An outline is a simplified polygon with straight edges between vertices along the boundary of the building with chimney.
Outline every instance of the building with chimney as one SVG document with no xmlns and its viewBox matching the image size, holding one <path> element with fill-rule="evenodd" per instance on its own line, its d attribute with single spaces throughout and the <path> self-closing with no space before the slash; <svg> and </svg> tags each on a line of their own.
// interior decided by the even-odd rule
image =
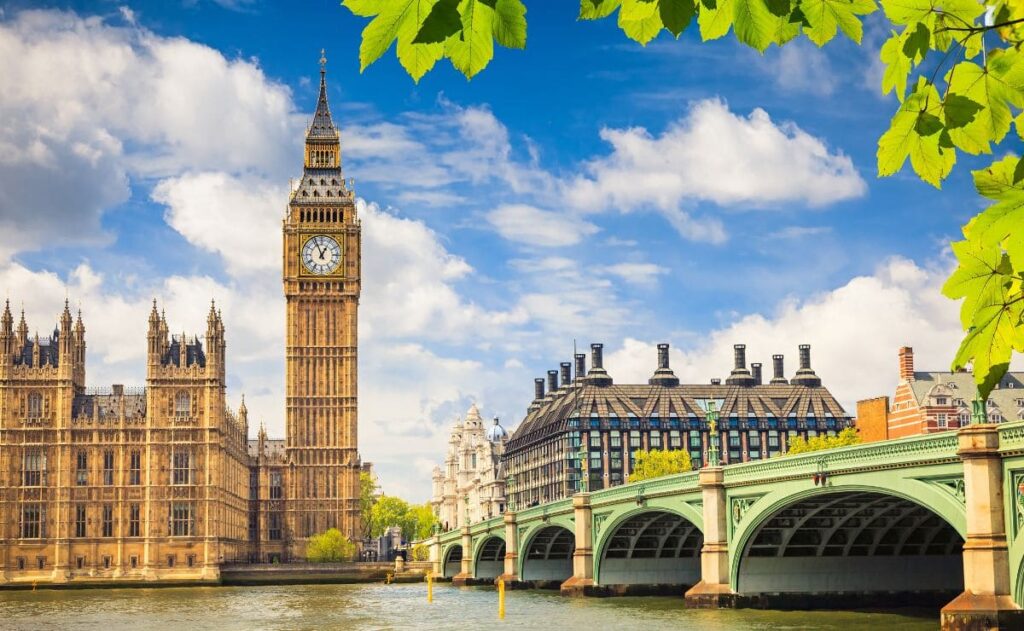
<svg viewBox="0 0 1024 631">
<path fill-rule="evenodd" d="M 457 419 L 451 431 L 443 469 L 439 466 L 434 468 L 431 505 L 440 523 L 446 530 L 481 521 L 504 513 L 506 505 L 504 468 L 501 461 L 509 435 L 496 417 L 490 425 L 485 424 L 475 403 L 469 409 L 464 420 Z"/>
<path fill-rule="evenodd" d="M 237 415 L 227 407 L 225 393 L 225 334 L 220 312 L 211 304 L 205 335 L 170 334 L 166 319 L 155 303 L 149 316 L 145 388 L 87 388 L 85 378 L 85 327 L 80 313 L 74 323 L 67 302 L 51 337 L 29 336 L 24 314 L 15 330 L 8 302 L 0 318 L 0 583 L 136 581 L 216 581 L 221 561 L 242 554 L 246 547 L 247 414 L 243 406 Z"/>
<path fill-rule="evenodd" d="M 916 371 L 912 347 L 901 347 L 898 352 L 898 367 L 899 379 L 892 398 L 883 396 L 857 402 L 857 426 L 864 441 L 876 441 L 956 429 L 971 423 L 972 401 L 978 396 L 973 374 L 967 371 L 956 372 L 944 371 Z M 1024 419 L 1024 372 L 1009 372 L 998 383 L 986 402 L 986 414 L 988 422 L 993 423 Z"/>
<path fill-rule="evenodd" d="M 721 459 L 724 464 L 767 458 L 785 452 L 789 439 L 836 433 L 852 424 L 852 419 L 811 369 L 810 345 L 799 346 L 799 369 L 788 380 L 784 373 L 784 356 L 773 355 L 773 377 L 764 383 L 761 363 L 747 364 L 745 344 L 734 345 L 734 368 L 724 382 L 715 378 L 704 384 L 681 384 L 669 365 L 669 344 L 658 344 L 656 368 L 647 384 L 616 384 L 603 365 L 603 345 L 591 344 L 591 368 L 587 371 L 585 354 L 576 354 L 574 376 L 571 363 L 562 363 L 559 370 L 548 371 L 547 379 L 535 379 L 535 396 L 524 419 L 508 441 L 504 457 L 510 505 L 519 508 L 564 498 L 580 490 L 584 459 L 589 491 L 626 483 L 638 452 L 653 449 L 688 450 L 696 469 L 706 462 L 710 433 L 708 412 L 716 413 Z"/>
</svg>

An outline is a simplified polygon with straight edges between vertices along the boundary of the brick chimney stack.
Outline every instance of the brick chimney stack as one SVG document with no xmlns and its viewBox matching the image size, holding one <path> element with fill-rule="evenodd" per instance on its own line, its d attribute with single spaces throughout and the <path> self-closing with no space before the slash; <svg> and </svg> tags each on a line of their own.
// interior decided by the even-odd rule
<svg viewBox="0 0 1024 631">
<path fill-rule="evenodd" d="M 914 366 L 913 351 L 912 347 L 904 346 L 899 349 L 899 373 L 901 381 L 914 381 Z"/>
</svg>

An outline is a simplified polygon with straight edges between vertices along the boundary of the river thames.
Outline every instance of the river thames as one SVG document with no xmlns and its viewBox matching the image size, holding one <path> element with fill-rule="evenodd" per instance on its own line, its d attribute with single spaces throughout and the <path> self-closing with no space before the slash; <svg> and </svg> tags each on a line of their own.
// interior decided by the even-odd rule
<svg viewBox="0 0 1024 631">
<path fill-rule="evenodd" d="M 682 598 L 660 597 L 589 599 L 567 599 L 553 592 L 513 591 L 507 594 L 505 620 L 497 619 L 497 594 L 493 588 L 455 588 L 443 584 L 434 586 L 434 603 L 427 603 L 425 584 L 315 585 L 187 588 L 0 591 L 0 626 L 8 630 L 101 630 L 178 629 L 188 631 L 219 630 L 422 629 L 483 629 L 488 627 L 526 629 L 636 629 L 687 628 L 712 631 L 764 630 L 770 629 L 914 631 L 937 628 L 938 611 L 923 615 L 912 612 L 794 612 L 743 610 L 686 610 Z"/>
</svg>

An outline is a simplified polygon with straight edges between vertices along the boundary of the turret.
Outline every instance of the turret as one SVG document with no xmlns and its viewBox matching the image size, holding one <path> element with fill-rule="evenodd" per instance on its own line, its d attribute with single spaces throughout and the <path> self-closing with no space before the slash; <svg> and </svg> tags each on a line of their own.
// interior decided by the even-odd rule
<svg viewBox="0 0 1024 631">
<path fill-rule="evenodd" d="M 72 357 L 72 329 L 73 321 L 69 306 L 69 302 L 66 298 L 63 311 L 60 317 L 59 326 L 59 336 L 54 336 L 59 338 L 59 352 L 61 365 L 70 365 Z"/>
<path fill-rule="evenodd" d="M 16 346 L 19 351 L 23 348 L 28 341 L 28 327 L 26 322 L 24 308 L 21 311 L 20 321 L 17 329 L 16 340 Z"/>
<path fill-rule="evenodd" d="M 14 344 L 13 318 L 10 309 L 9 300 L 7 300 L 2 315 L 0 315 L 0 360 L 4 363 L 8 363 L 13 354 Z"/>
<path fill-rule="evenodd" d="M 216 308 L 215 302 L 211 299 L 211 306 L 208 314 L 206 338 L 207 369 L 213 371 L 219 375 L 223 375 L 225 372 L 224 351 L 225 353 L 224 330 L 223 324 L 219 312 Z"/>
</svg>

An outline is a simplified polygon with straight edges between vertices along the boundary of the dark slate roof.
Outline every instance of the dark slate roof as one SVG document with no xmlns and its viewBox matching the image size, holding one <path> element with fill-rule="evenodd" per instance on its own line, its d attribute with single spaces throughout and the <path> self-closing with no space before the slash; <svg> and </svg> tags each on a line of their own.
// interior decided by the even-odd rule
<svg viewBox="0 0 1024 631">
<path fill-rule="evenodd" d="M 27 340 L 21 350 L 21 352 L 14 357 L 14 365 L 33 367 L 43 366 L 58 366 L 59 354 L 59 331 L 55 329 L 52 338 L 39 338 L 40 354 L 40 361 L 38 366 L 33 365 L 33 354 L 35 340 L 31 339 Z"/>
<path fill-rule="evenodd" d="M 346 189 L 341 167 L 335 168 L 305 168 L 298 186 L 293 193 L 292 202 L 323 204 L 333 202 L 340 202 L 353 203 L 354 198 L 351 192 Z"/>
<path fill-rule="evenodd" d="M 125 409 L 125 417 L 134 419 L 145 418 L 147 410 L 145 388 L 140 388 L 121 394 L 117 394 L 112 391 L 102 394 L 76 394 L 73 400 L 72 411 L 72 417 L 90 419 L 95 415 L 100 419 L 118 418 L 120 403 L 123 398 Z"/>
<path fill-rule="evenodd" d="M 197 364 L 201 367 L 205 367 L 206 363 L 205 354 L 202 347 L 202 342 L 195 336 L 190 344 L 187 340 L 184 340 L 186 347 L 186 367 Z M 165 366 L 172 365 L 177 367 L 181 367 L 181 344 L 183 340 L 177 336 L 173 336 L 171 343 L 161 360 L 161 364 Z"/>
<path fill-rule="evenodd" d="M 338 138 L 338 131 L 333 122 L 328 104 L 326 90 L 325 71 L 321 69 L 321 77 L 319 94 L 317 106 L 313 119 L 307 131 L 307 139 L 322 139 L 329 140 Z"/>
<path fill-rule="evenodd" d="M 931 404 L 926 400 L 932 396 L 941 396 L 950 398 L 963 413 L 970 413 L 971 402 L 977 395 L 977 389 L 972 372 L 961 372 L 936 371 L 932 372 L 915 372 L 913 381 L 908 382 L 919 405 L 925 406 Z M 997 411 L 1005 421 L 1024 420 L 1024 372 L 1007 372 L 991 393 L 987 401 L 987 410 L 990 415 Z"/>
<path fill-rule="evenodd" d="M 276 440 L 265 440 L 265 455 L 271 463 L 278 464 L 283 464 L 285 460 L 286 441 L 281 439 Z M 259 439 L 250 439 L 248 442 L 248 452 L 250 457 L 254 458 L 258 457 Z"/>
<path fill-rule="evenodd" d="M 590 418 L 598 418 L 601 428 L 630 429 L 631 419 L 638 419 L 642 428 L 649 427 L 650 419 L 659 419 L 665 429 L 665 421 L 676 419 L 706 422 L 706 401 L 715 400 L 721 428 L 727 428 L 731 417 L 744 420 L 754 418 L 766 423 L 773 419 L 781 421 L 794 416 L 802 421 L 809 417 L 822 420 L 835 417 L 841 426 L 847 425 L 852 418 L 826 388 L 787 384 L 771 384 L 748 386 L 721 384 L 684 384 L 673 386 L 649 385 L 600 385 L 586 384 L 565 386 L 544 398 L 538 406 L 533 406 L 515 431 L 508 444 L 508 450 L 517 450 L 542 439 L 569 429 L 569 419 L 583 418 L 577 429 L 589 429 Z"/>
</svg>

